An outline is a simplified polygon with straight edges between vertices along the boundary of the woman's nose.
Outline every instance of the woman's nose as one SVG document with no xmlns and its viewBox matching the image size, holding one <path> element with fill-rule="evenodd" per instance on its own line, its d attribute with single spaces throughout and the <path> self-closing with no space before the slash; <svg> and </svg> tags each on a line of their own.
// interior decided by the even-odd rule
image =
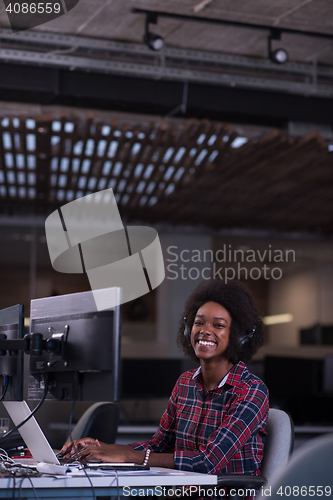
<svg viewBox="0 0 333 500">
<path fill-rule="evenodd" d="M 210 326 L 207 322 L 207 324 L 203 325 L 200 331 L 201 333 L 210 335 L 211 333 Z"/>
</svg>

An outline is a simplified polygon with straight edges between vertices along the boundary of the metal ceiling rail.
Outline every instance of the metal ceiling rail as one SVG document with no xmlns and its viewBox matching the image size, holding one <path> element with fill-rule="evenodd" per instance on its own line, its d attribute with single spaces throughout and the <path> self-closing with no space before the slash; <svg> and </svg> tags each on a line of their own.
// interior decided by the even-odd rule
<svg viewBox="0 0 333 500">
<path fill-rule="evenodd" d="M 9 63 L 18 62 L 26 64 L 42 65 L 60 68 L 66 68 L 70 70 L 94 71 L 109 74 L 119 74 L 136 77 L 173 80 L 177 81 L 236 87 L 236 86 L 248 88 L 274 90 L 301 95 L 333 98 L 333 84 L 321 84 L 270 78 L 232 74 L 226 72 L 202 71 L 164 66 L 157 66 L 127 62 L 123 62 L 87 57 L 81 57 L 41 52 L 18 50 L 0 49 L 0 61 Z M 22 82 L 17 82 L 19 88 Z"/>
<path fill-rule="evenodd" d="M 291 241 L 317 242 L 332 243 L 333 237 L 325 235 L 308 232 L 297 232 L 295 231 L 287 232 L 253 228 L 250 229 L 238 227 L 233 228 L 213 229 L 206 226 L 177 225 L 176 226 L 166 222 L 151 224 L 157 230 L 159 234 L 164 233 L 169 233 L 203 235 L 208 234 L 208 235 L 238 238 L 251 238 L 260 240 L 265 239 Z M 36 214 L 32 215 L 25 214 L 18 215 L 8 215 L 0 214 L 0 230 L 8 227 L 27 230 L 27 228 L 45 228 L 45 215 L 40 215 Z M 130 225 L 145 225 L 145 221 L 132 221 Z"/>
<path fill-rule="evenodd" d="M 49 45 L 59 49 L 59 45 L 66 47 L 73 47 L 73 46 L 92 50 L 113 51 L 129 53 L 146 54 L 151 55 L 151 51 L 143 44 L 138 44 L 88 37 L 65 35 L 58 33 L 50 33 L 31 30 L 14 33 L 9 29 L 0 29 L 0 40 L 2 39 L 11 42 L 17 41 L 45 45 Z"/>
<path fill-rule="evenodd" d="M 288 62 L 283 65 L 277 65 L 268 59 L 242 56 L 213 52 L 167 47 L 162 51 L 158 53 L 152 51 L 144 44 L 140 44 L 108 40 L 86 37 L 72 36 L 55 33 L 48 33 L 31 30 L 14 33 L 9 29 L 0 29 L 0 43 L 3 39 L 7 44 L 28 43 L 29 47 L 25 46 L 24 50 L 32 49 L 32 45 L 45 47 L 50 46 L 52 51 L 62 51 L 58 46 L 69 48 L 85 49 L 90 52 L 97 51 L 121 55 L 140 56 L 151 59 L 154 63 L 158 61 L 162 62 L 167 59 L 181 60 L 185 62 L 198 62 L 237 67 L 257 71 L 264 70 L 268 72 L 272 71 L 279 74 L 303 74 L 312 77 L 315 70 L 317 77 L 333 77 L 333 68 L 331 67 L 294 62 Z"/>
<path fill-rule="evenodd" d="M 273 26 L 251 23 L 247 23 L 236 21 L 226 20 L 215 18 L 211 18 L 196 16 L 190 16 L 176 13 L 160 11 L 155 11 L 137 8 L 132 8 L 132 13 L 147 15 L 149 21 L 156 24 L 158 17 L 165 17 L 184 21 L 188 21 L 208 23 L 217 24 L 242 28 L 260 30 L 278 33 L 285 33 L 320 38 L 333 39 L 333 33 L 327 33 L 315 32 L 304 30 L 300 30 L 279 26 Z"/>
</svg>

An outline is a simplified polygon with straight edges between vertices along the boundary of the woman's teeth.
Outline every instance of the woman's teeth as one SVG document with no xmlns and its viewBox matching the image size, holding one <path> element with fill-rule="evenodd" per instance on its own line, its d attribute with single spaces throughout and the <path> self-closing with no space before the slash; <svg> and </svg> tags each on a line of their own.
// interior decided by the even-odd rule
<svg viewBox="0 0 333 500">
<path fill-rule="evenodd" d="M 199 345 L 210 346 L 216 345 L 215 344 L 215 342 L 200 340 L 198 341 Z"/>
</svg>

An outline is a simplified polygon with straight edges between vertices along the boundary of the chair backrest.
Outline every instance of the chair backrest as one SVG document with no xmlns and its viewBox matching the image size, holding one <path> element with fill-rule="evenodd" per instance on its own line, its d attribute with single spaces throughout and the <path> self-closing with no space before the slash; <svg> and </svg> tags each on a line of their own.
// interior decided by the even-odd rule
<svg viewBox="0 0 333 500">
<path fill-rule="evenodd" d="M 276 474 L 271 482 L 265 485 L 265 492 L 262 492 L 256 499 L 266 499 L 275 500 L 288 497 L 295 498 L 296 496 L 300 498 L 318 498 L 319 496 L 323 498 L 331 498 L 333 487 L 333 434 L 330 434 L 311 439 L 296 450 L 291 457 L 287 467 L 285 467 Z"/>
<path fill-rule="evenodd" d="M 264 449 L 264 455 L 261 468 L 261 474 L 269 481 L 275 473 L 286 465 L 293 449 L 294 437 L 294 429 L 292 419 L 287 413 L 282 410 L 270 408 L 269 411 L 266 429 L 267 434 Z"/>
<path fill-rule="evenodd" d="M 75 426 L 72 431 L 72 439 L 75 440 L 88 436 L 106 443 L 110 444 L 114 443 L 117 435 L 118 422 L 119 418 L 119 411 L 117 406 L 111 402 L 99 402 L 94 404 L 85 411 Z"/>
</svg>

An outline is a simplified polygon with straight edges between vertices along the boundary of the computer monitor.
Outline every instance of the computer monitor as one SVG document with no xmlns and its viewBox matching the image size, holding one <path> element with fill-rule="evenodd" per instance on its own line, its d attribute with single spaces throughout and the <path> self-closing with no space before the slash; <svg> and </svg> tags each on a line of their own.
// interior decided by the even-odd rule
<svg viewBox="0 0 333 500">
<path fill-rule="evenodd" d="M 28 387 L 28 400 L 40 400 L 43 394 L 47 375 L 49 384 L 47 400 L 69 401 L 73 400 L 84 401 L 117 401 L 119 397 L 120 339 L 121 325 L 121 288 L 114 287 L 106 289 L 31 300 L 30 329 L 30 334 L 42 333 L 43 341 L 43 348 L 52 347 L 52 342 L 59 342 L 59 347 L 58 351 L 37 353 L 30 352 L 30 371 Z M 98 310 L 95 302 L 96 294 L 100 295 L 98 303 L 104 302 L 108 309 Z"/>
<path fill-rule="evenodd" d="M 5 401 L 18 401 L 23 400 L 23 351 L 17 351 L 1 350 L 0 361 L 0 400 Z M 4 309 L 0 310 L 0 334 L 1 338 L 14 339 L 22 339 L 24 334 L 24 306 L 20 304 Z"/>
<path fill-rule="evenodd" d="M 199 363 L 187 359 L 171 359 L 165 358 L 151 359 L 143 358 L 145 359 L 122 358 L 121 377 L 121 397 L 130 399 L 135 398 L 139 399 L 148 398 L 163 398 L 170 397 L 175 384 L 180 375 L 186 371 L 194 368 L 198 368 Z M 140 373 L 140 377 L 136 376 Z"/>
<path fill-rule="evenodd" d="M 270 403 L 271 407 L 277 407 L 286 411 L 292 416 L 293 420 L 296 425 L 328 425 L 331 419 L 333 412 L 333 395 L 323 392 L 323 367 L 324 363 L 323 359 L 306 358 L 298 357 L 266 356 L 265 361 L 265 376 L 264 380 L 268 388 L 270 397 Z M 326 374 L 329 376 L 329 369 Z"/>
<path fill-rule="evenodd" d="M 324 360 L 323 387 L 323 391 L 324 393 L 333 394 L 333 355 L 327 355 Z"/>
</svg>

